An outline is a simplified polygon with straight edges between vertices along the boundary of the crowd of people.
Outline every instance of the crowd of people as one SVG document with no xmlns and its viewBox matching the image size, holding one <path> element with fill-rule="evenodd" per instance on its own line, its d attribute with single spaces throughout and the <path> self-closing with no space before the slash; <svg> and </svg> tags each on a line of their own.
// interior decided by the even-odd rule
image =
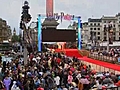
<svg viewBox="0 0 120 90">
<path fill-rule="evenodd" d="M 103 90 L 101 89 L 106 88 L 109 86 L 120 86 L 120 76 L 113 73 L 105 72 L 100 73 L 102 74 L 97 74 L 97 72 L 89 65 L 88 67 L 75 57 L 67 57 L 65 54 L 52 52 L 46 52 L 44 53 L 40 53 L 32 54 L 28 55 L 28 61 L 27 59 L 28 64 L 26 65 L 24 65 L 23 59 L 22 59 L 19 57 L 14 60 L 11 60 L 11 62 L 2 61 L 2 58 L 0 58 L 1 62 L 0 63 L 0 90 L 88 90 L 92 89 Z"/>
<path fill-rule="evenodd" d="M 116 48 L 111 48 L 109 51 L 109 52 L 105 49 L 103 48 L 102 50 L 100 49 L 91 50 L 91 52 L 95 52 L 97 54 L 105 56 L 115 57 L 119 57 L 120 55 L 120 49 Z"/>
<path fill-rule="evenodd" d="M 116 48 L 115 50 L 115 48 L 111 48 L 108 52 L 107 50 L 103 48 L 104 49 L 95 49 L 90 51 L 89 57 L 95 58 L 98 59 L 105 61 L 107 61 L 113 63 L 118 63 L 118 59 L 120 56 L 120 49 Z"/>
</svg>

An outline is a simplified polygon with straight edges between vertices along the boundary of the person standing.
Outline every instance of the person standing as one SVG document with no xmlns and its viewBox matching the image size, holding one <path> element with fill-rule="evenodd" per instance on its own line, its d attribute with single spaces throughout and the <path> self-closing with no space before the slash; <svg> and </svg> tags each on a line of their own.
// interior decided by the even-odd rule
<svg viewBox="0 0 120 90">
<path fill-rule="evenodd" d="M 72 74 L 71 70 L 70 72 L 69 70 L 68 80 L 67 78 L 68 82 L 69 87 L 70 87 L 73 79 Z"/>
<path fill-rule="evenodd" d="M 4 90 L 4 85 L 1 79 L 0 81 L 0 90 Z"/>
<path fill-rule="evenodd" d="M 11 82 L 11 79 L 7 76 L 6 76 L 3 81 L 4 85 L 5 85 L 5 89 L 8 90 L 9 90 Z"/>
<path fill-rule="evenodd" d="M 57 75 L 54 79 L 57 86 L 57 88 L 59 88 L 60 82 L 60 77 Z"/>
</svg>

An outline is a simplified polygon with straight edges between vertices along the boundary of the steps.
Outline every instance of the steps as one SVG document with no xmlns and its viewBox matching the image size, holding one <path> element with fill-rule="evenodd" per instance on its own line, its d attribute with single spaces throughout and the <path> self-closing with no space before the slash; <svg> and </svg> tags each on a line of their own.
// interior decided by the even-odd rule
<svg viewBox="0 0 120 90">
<path fill-rule="evenodd" d="M 55 49 L 55 52 L 62 52 L 66 54 L 67 56 L 71 57 L 75 56 L 75 57 L 79 58 L 84 56 L 84 54 L 80 49 L 80 51 L 77 49 L 65 49 L 63 50 L 59 49 Z"/>
<path fill-rule="evenodd" d="M 64 50 L 66 55 L 70 57 L 73 57 L 74 56 L 78 58 L 78 57 L 82 57 L 81 51 L 80 53 L 78 50 L 79 49 L 66 49 Z"/>
</svg>

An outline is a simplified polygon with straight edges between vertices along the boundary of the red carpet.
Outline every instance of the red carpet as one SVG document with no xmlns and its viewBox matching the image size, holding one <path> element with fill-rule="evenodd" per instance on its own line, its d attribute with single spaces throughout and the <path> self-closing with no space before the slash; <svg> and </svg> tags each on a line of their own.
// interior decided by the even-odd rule
<svg viewBox="0 0 120 90">
<path fill-rule="evenodd" d="M 59 49 L 55 49 L 55 52 L 64 52 L 67 56 L 72 57 L 74 56 L 78 58 L 83 56 L 81 54 L 80 56 L 78 49 L 65 49 L 63 50 Z"/>
<path fill-rule="evenodd" d="M 81 56 L 83 55 L 80 55 L 77 49 L 69 49 L 59 50 L 57 49 L 54 51 L 59 52 L 65 52 L 67 56 L 72 57 L 74 56 L 84 61 L 92 63 L 98 65 L 108 68 L 118 71 L 120 71 L 120 65 L 113 64 L 105 62 L 99 61 L 100 60 L 95 60 L 90 58 L 84 57 Z"/>
<path fill-rule="evenodd" d="M 120 71 L 120 65 L 113 64 L 105 62 L 99 61 L 100 60 L 95 60 L 90 58 L 84 57 L 80 58 L 78 58 L 84 61 L 88 62 L 102 66 L 108 68 L 115 70 Z"/>
<path fill-rule="evenodd" d="M 65 49 L 65 52 L 67 56 L 72 57 L 74 56 L 78 58 L 83 56 L 81 54 L 80 56 L 78 49 Z"/>
</svg>

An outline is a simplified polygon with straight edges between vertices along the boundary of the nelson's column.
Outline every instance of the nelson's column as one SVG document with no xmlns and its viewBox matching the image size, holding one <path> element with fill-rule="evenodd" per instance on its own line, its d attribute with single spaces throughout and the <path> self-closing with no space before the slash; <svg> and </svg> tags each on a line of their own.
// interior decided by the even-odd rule
<svg viewBox="0 0 120 90">
<path fill-rule="evenodd" d="M 54 15 L 54 0 L 46 0 L 46 15 L 47 17 L 42 24 L 42 28 L 45 29 L 55 28 L 56 29 L 59 24 L 54 18 L 48 18 L 51 17 Z"/>
</svg>

